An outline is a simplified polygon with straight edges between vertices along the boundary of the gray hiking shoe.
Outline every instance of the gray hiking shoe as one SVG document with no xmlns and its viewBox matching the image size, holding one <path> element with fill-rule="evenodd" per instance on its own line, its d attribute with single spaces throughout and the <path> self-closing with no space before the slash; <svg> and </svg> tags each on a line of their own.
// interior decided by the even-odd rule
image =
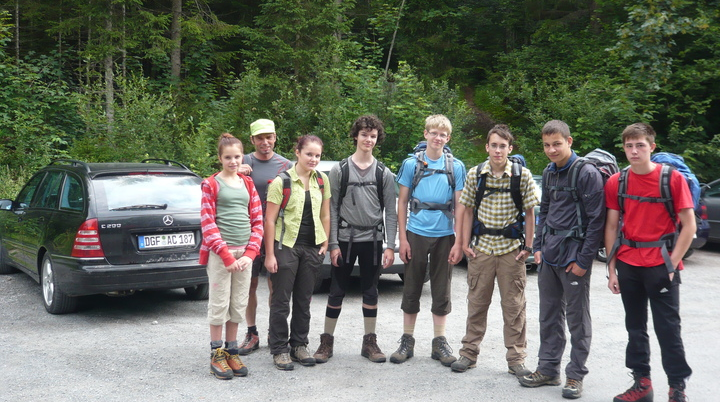
<svg viewBox="0 0 720 402">
<path fill-rule="evenodd" d="M 567 399 L 575 399 L 580 398 L 582 394 L 583 384 L 582 380 L 578 380 L 570 378 L 567 378 L 564 386 L 562 389 L 562 396 Z"/>
<path fill-rule="evenodd" d="M 518 377 L 519 383 L 523 386 L 532 388 L 541 386 L 546 385 L 557 386 L 561 384 L 561 380 L 559 376 L 548 376 L 543 374 L 536 370 L 534 373 L 522 377 Z"/>
<path fill-rule="evenodd" d="M 400 345 L 397 350 L 397 351 L 392 354 L 390 358 L 390 361 L 398 364 L 403 363 L 414 355 L 414 350 L 415 340 L 413 336 L 408 334 L 403 334 L 399 341 Z"/>
<path fill-rule="evenodd" d="M 471 360 L 466 357 L 461 355 L 459 359 L 451 364 L 451 370 L 454 372 L 464 372 L 471 368 L 476 367 L 476 361 Z"/>
<path fill-rule="evenodd" d="M 519 365 L 514 365 L 508 366 L 508 373 L 516 376 L 517 377 L 523 377 L 532 374 L 532 372 L 526 368 L 524 364 L 517 364 Z"/>
<path fill-rule="evenodd" d="M 452 350 L 449 345 L 444 335 L 432 339 L 432 349 L 431 358 L 439 361 L 445 366 L 450 368 L 451 364 L 458 359 L 452 355 Z"/>
<path fill-rule="evenodd" d="M 290 357 L 292 361 L 298 361 L 301 365 L 306 366 L 313 366 L 317 363 L 314 357 L 310 355 L 305 345 L 299 345 L 291 348 L 290 353 Z"/>
</svg>

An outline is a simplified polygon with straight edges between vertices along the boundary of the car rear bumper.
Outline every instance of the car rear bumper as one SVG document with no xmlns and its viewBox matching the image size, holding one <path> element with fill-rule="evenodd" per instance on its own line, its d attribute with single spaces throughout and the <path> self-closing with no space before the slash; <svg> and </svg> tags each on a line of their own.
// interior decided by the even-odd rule
<svg viewBox="0 0 720 402">
<path fill-rule="evenodd" d="M 81 259 L 53 257 L 54 267 L 57 283 L 65 294 L 72 296 L 79 296 L 131 290 L 168 289 L 189 287 L 207 283 L 208 279 L 205 266 L 198 264 L 196 260 L 192 260 L 156 263 L 148 264 L 108 265 L 104 259 Z"/>
</svg>

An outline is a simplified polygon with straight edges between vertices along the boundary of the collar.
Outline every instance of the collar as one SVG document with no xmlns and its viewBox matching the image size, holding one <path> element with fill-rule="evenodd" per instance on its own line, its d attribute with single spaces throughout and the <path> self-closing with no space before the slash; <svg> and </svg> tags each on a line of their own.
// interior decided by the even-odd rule
<svg viewBox="0 0 720 402">
<path fill-rule="evenodd" d="M 548 168 L 549 171 L 556 171 L 560 172 L 565 170 L 569 168 L 579 156 L 573 150 L 572 153 L 568 161 L 562 168 L 558 169 L 555 163 L 551 162 Z"/>
<path fill-rule="evenodd" d="M 503 177 L 511 177 L 512 175 L 512 162 L 508 158 L 505 165 Z M 488 159 L 482 168 L 480 172 L 480 174 L 487 174 L 491 176 L 492 176 L 492 168 L 489 159 Z"/>
</svg>

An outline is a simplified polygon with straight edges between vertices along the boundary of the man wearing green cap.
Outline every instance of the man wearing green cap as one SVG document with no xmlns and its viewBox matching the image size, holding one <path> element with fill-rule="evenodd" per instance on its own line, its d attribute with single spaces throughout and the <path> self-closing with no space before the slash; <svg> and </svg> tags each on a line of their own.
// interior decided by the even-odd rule
<svg viewBox="0 0 720 402">
<path fill-rule="evenodd" d="M 263 216 L 265 211 L 268 183 L 274 179 L 278 174 L 286 170 L 292 166 L 292 162 L 274 152 L 274 148 L 276 141 L 276 135 L 274 121 L 267 119 L 258 119 L 250 125 L 251 134 L 250 141 L 254 145 L 255 151 L 244 156 L 243 163 L 240 167 L 239 172 L 250 176 L 253 180 L 262 202 Z M 239 349 L 240 355 L 248 355 L 259 348 L 259 339 L 256 322 L 257 297 L 256 293 L 260 272 L 264 265 L 264 249 L 261 249 L 261 254 L 254 260 L 248 302 L 246 310 L 246 319 L 248 327 L 248 331 L 244 340 Z M 269 287 L 271 293 L 273 288 Z"/>
</svg>

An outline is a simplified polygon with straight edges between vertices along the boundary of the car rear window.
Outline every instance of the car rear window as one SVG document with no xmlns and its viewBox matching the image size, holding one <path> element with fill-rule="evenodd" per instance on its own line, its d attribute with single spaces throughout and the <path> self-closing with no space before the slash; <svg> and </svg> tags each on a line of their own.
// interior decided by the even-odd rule
<svg viewBox="0 0 720 402">
<path fill-rule="evenodd" d="M 97 177 L 93 180 L 98 198 L 98 208 L 110 211 L 137 210 L 199 210 L 201 197 L 200 178 L 195 176 L 171 174 L 144 174 L 136 174 L 118 175 Z"/>
</svg>

